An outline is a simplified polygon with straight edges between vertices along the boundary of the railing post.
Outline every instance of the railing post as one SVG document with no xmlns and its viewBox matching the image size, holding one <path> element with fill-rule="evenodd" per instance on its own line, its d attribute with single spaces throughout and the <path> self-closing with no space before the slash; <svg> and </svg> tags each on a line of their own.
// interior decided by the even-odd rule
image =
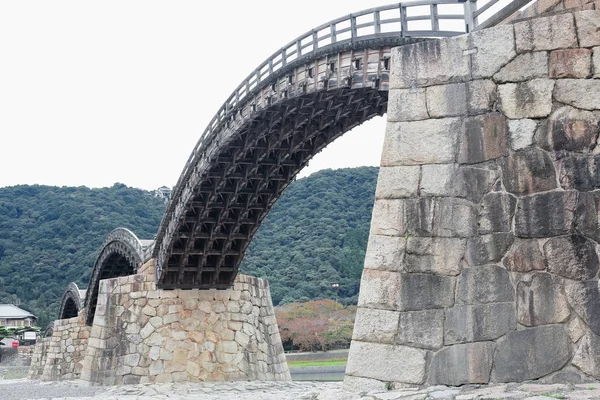
<svg viewBox="0 0 600 400">
<path fill-rule="evenodd" d="M 438 13 L 437 4 L 431 4 L 430 6 L 431 24 L 431 28 L 433 32 L 439 31 L 439 24 Z"/>
<path fill-rule="evenodd" d="M 332 44 L 336 42 L 337 42 L 337 37 L 335 24 L 330 24 L 330 28 L 331 42 Z"/>
<path fill-rule="evenodd" d="M 400 10 L 401 36 L 405 36 L 408 30 L 406 16 L 407 18 L 406 7 L 401 4 L 400 4 Z"/>
<path fill-rule="evenodd" d="M 380 34 L 381 32 L 380 12 L 381 11 L 375 11 L 374 16 L 374 33 L 376 34 Z"/>
<path fill-rule="evenodd" d="M 353 40 L 357 37 L 356 18 L 356 17 L 352 15 L 351 15 L 350 19 L 351 23 L 351 41 L 355 41 Z"/>
<path fill-rule="evenodd" d="M 466 33 L 472 32 L 476 26 L 476 22 L 474 17 L 474 13 L 477 8 L 476 0 L 466 0 L 464 3 L 464 11 L 465 25 Z"/>
<path fill-rule="evenodd" d="M 313 45 L 313 52 L 316 52 L 318 45 L 318 33 L 317 31 L 313 31 L 312 37 Z"/>
</svg>

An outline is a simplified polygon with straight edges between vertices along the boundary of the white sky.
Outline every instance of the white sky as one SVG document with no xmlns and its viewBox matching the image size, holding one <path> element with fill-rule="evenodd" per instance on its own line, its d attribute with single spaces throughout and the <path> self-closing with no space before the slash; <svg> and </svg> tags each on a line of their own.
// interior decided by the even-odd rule
<svg viewBox="0 0 600 400">
<path fill-rule="evenodd" d="M 237 85 L 259 64 L 278 49 L 303 33 L 325 22 L 352 12 L 389 3 L 385 0 L 347 0 L 343 1 L 305 0 L 298 2 L 260 0 L 246 1 L 157 0 L 49 1 L 0 0 L 0 187 L 21 184 L 37 184 L 102 187 L 118 182 L 145 189 L 174 185 L 195 143 L 216 111 Z M 342 137 L 315 158 L 301 175 L 320 169 L 379 164 L 385 124 L 384 118 L 376 118 Z"/>
</svg>

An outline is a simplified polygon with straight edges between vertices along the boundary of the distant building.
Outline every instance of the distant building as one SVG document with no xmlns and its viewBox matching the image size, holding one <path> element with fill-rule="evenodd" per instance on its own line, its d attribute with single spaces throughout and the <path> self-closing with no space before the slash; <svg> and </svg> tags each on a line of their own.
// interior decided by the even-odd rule
<svg viewBox="0 0 600 400">
<path fill-rule="evenodd" d="M 37 318 L 32 314 L 18 307 L 11 304 L 0 304 L 0 326 L 11 327 L 17 327 L 22 326 L 26 327 L 35 326 Z"/>
<path fill-rule="evenodd" d="M 154 192 L 154 196 L 162 198 L 165 203 L 169 201 L 170 197 L 171 197 L 172 189 L 169 188 L 165 186 L 161 186 L 161 187 L 155 190 Z"/>
</svg>

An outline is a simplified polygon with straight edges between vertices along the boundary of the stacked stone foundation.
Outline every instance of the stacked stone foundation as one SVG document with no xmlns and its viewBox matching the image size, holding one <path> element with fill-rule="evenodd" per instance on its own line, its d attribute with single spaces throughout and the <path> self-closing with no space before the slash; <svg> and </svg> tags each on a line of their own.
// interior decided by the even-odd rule
<svg viewBox="0 0 600 400">
<path fill-rule="evenodd" d="M 598 142 L 600 106 L 600 11 L 585 11 L 551 16 L 488 29 L 459 37 L 401 47 L 393 50 L 387 127 L 355 327 L 344 382 L 348 388 L 372 389 L 392 386 L 436 384 L 455 385 L 536 380 L 551 382 L 580 382 L 600 377 L 600 295 L 598 284 L 600 229 L 600 146 Z"/>
<path fill-rule="evenodd" d="M 86 352 L 88 340 L 90 333 L 91 327 L 85 325 L 84 314 L 80 313 L 78 317 L 62 320 L 58 320 L 54 322 L 53 333 L 51 337 L 40 339 L 36 344 L 32 355 L 30 367 L 28 375 L 29 379 L 39 379 L 45 381 L 54 381 L 79 379 L 83 368 L 82 362 Z"/>
</svg>

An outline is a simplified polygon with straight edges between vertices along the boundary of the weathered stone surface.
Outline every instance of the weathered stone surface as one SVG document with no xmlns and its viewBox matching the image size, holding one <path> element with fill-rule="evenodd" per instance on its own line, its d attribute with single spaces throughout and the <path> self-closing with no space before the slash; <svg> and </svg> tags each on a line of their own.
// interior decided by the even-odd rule
<svg viewBox="0 0 600 400">
<path fill-rule="evenodd" d="M 562 49 L 553 51 L 550 55 L 549 74 L 551 78 L 586 78 L 591 76 L 591 57 L 592 51 L 589 49 Z"/>
<path fill-rule="evenodd" d="M 397 344 L 401 344 L 416 347 L 428 349 L 437 349 L 443 346 L 444 342 L 444 310 L 426 310 L 424 311 L 413 311 L 400 313 L 399 323 L 398 327 Z"/>
<path fill-rule="evenodd" d="M 537 127 L 537 122 L 533 120 L 529 119 L 521 119 L 517 120 L 509 120 L 508 123 L 510 138 L 511 150 L 519 150 L 527 147 L 533 144 L 534 135 Z"/>
<path fill-rule="evenodd" d="M 425 379 L 425 374 L 426 360 L 428 352 L 423 350 L 405 346 L 352 341 L 349 354 L 348 362 L 346 368 L 346 375 L 376 379 L 388 382 L 391 381 L 418 384 L 423 383 Z"/>
<path fill-rule="evenodd" d="M 444 348 L 436 353 L 433 357 L 429 373 L 428 382 L 432 384 L 441 384 L 455 386 L 471 383 L 486 383 L 489 381 L 495 344 L 492 342 L 477 342 L 479 343 L 460 344 Z"/>
<path fill-rule="evenodd" d="M 483 196 L 490 191 L 497 177 L 496 171 L 485 168 L 466 166 L 459 166 L 455 164 L 437 164 L 433 165 L 425 165 L 421 167 L 421 172 L 420 188 L 419 192 L 421 196 L 426 195 L 457 197 L 465 198 L 473 202 L 479 202 Z"/>
<path fill-rule="evenodd" d="M 374 204 L 373 209 L 370 231 L 372 235 L 395 236 L 402 236 L 405 232 L 405 204 L 403 200 L 395 200 L 377 199 Z"/>
<path fill-rule="evenodd" d="M 591 191 L 600 187 L 600 155 L 591 156 L 589 155 L 565 155 L 558 161 L 559 171 L 559 180 L 562 188 L 567 189 L 574 189 L 583 192 Z"/>
<path fill-rule="evenodd" d="M 598 126 L 599 118 L 589 111 L 579 110 L 571 107 L 565 106 L 554 111 L 550 116 L 547 123 L 541 127 L 536 134 L 536 141 L 540 147 L 549 150 L 557 151 L 561 150 L 574 151 L 582 151 L 590 149 L 595 145 L 598 134 L 600 130 Z"/>
<path fill-rule="evenodd" d="M 446 163 L 454 162 L 457 142 L 461 128 L 460 118 L 447 118 L 408 122 L 387 122 L 381 166 L 412 165 Z"/>
<path fill-rule="evenodd" d="M 406 245 L 406 238 L 395 236 L 385 236 L 371 234 L 369 238 L 364 264 L 364 269 L 395 271 L 399 271 L 402 267 L 402 263 Z"/>
<path fill-rule="evenodd" d="M 467 89 L 465 83 L 456 83 L 458 84 L 453 84 L 433 86 L 427 87 L 427 106 L 426 110 L 431 118 L 440 117 L 459 116 L 467 113 Z"/>
<path fill-rule="evenodd" d="M 479 236 L 469 239 L 467 243 L 467 249 L 465 255 L 465 259 L 470 266 L 476 266 L 500 261 L 510 247 L 514 239 L 512 233 L 494 233 L 487 235 Z"/>
<path fill-rule="evenodd" d="M 514 24 L 517 53 L 530 51 L 549 50 L 577 47 L 577 39 L 573 16 L 572 14 L 564 14 L 543 18 L 538 18 Z"/>
<path fill-rule="evenodd" d="M 600 80 L 584 79 L 561 79 L 556 81 L 556 89 L 554 95 L 557 101 L 570 105 L 577 108 L 589 110 L 600 110 Z"/>
<path fill-rule="evenodd" d="M 567 281 L 565 285 L 565 292 L 569 303 L 572 308 L 594 333 L 600 335 L 600 315 L 598 311 L 600 308 L 600 294 L 597 281 L 593 280 L 591 281 Z"/>
<path fill-rule="evenodd" d="M 568 323 L 567 327 L 570 339 L 574 343 L 578 342 L 581 337 L 585 334 L 585 324 L 579 318 L 575 317 Z"/>
<path fill-rule="evenodd" d="M 393 344 L 398 333 L 398 323 L 400 313 L 396 311 L 382 310 L 359 307 L 357 310 L 352 339 L 361 341 Z"/>
<path fill-rule="evenodd" d="M 581 47 L 585 47 L 600 46 L 600 11 L 596 10 L 594 11 L 590 10 L 579 12 L 574 14 L 576 22 L 579 41 Z"/>
<path fill-rule="evenodd" d="M 514 34 L 512 26 L 508 25 L 502 25 L 474 32 L 469 35 L 470 43 L 472 47 L 477 49 L 477 52 L 471 55 L 471 62 L 472 76 L 474 79 L 487 78 L 491 77 L 503 66 L 516 55 L 515 46 Z"/>
<path fill-rule="evenodd" d="M 535 238 L 548 237 L 562 235 L 569 233 L 573 227 L 574 221 L 574 213 L 577 203 L 577 193 L 569 191 L 567 192 L 552 192 L 533 195 L 518 199 L 515 215 L 515 236 L 525 238 Z"/>
<path fill-rule="evenodd" d="M 426 100 L 426 90 L 423 88 L 414 89 L 399 89 L 391 90 L 389 94 L 387 117 L 388 121 L 396 122 L 403 121 L 423 120 L 429 118 L 427 111 Z"/>
<path fill-rule="evenodd" d="M 394 272 L 365 269 L 363 272 L 361 282 L 361 289 L 359 293 L 358 304 L 359 307 L 373 308 L 387 310 L 399 310 L 400 298 L 401 282 L 399 273 Z"/>
<path fill-rule="evenodd" d="M 466 246 L 466 240 L 457 238 L 444 238 L 408 237 L 404 265 L 406 272 L 412 272 L 431 273 L 454 276 L 460 274 L 460 262 L 464 254 Z"/>
<path fill-rule="evenodd" d="M 490 111 L 492 111 L 497 98 L 496 87 L 495 83 L 491 80 L 475 80 L 467 83 L 467 90 L 468 112 L 474 114 Z"/>
<path fill-rule="evenodd" d="M 581 280 L 585 280 L 593 278 L 599 270 L 599 260 L 593 242 L 580 235 L 553 237 L 545 243 L 543 247 L 548 266 L 548 271 L 569 279 Z"/>
<path fill-rule="evenodd" d="M 526 240 L 519 243 L 514 251 L 507 256 L 504 260 L 504 264 L 509 271 L 516 272 L 527 272 L 539 270 L 544 270 L 546 267 L 546 261 L 540 250 L 539 245 L 537 240 L 533 239 L 534 240 Z"/>
<path fill-rule="evenodd" d="M 507 270 L 497 265 L 487 265 L 468 268 L 463 270 L 458 282 L 456 304 L 476 304 L 487 303 L 510 302 L 514 301 L 514 290 Z"/>
<path fill-rule="evenodd" d="M 507 152 L 508 132 L 506 119 L 501 113 L 491 113 L 480 116 L 472 117 L 466 120 L 465 126 L 460 139 L 460 148 L 458 158 L 458 162 L 471 164 L 506 156 Z"/>
<path fill-rule="evenodd" d="M 457 237 L 470 237 L 475 235 L 477 231 L 477 211 L 475 206 L 470 202 L 466 200 L 455 198 L 428 198 L 423 197 L 413 200 L 406 201 L 406 231 L 409 235 L 422 236 Z"/>
<path fill-rule="evenodd" d="M 597 354 L 600 354 L 600 337 L 592 333 L 589 333 L 584 336 L 578 347 L 572 360 L 572 364 L 577 367 L 583 372 L 596 378 L 600 378 L 600 359 Z"/>
<path fill-rule="evenodd" d="M 598 243 L 600 243 L 600 221 L 598 217 L 600 214 L 600 192 L 592 192 L 590 193 L 579 193 L 578 199 L 577 210 L 576 228 L 578 232 L 592 239 Z"/>
<path fill-rule="evenodd" d="M 458 305 L 446 310 L 446 316 L 444 324 L 444 345 L 460 343 L 492 340 L 496 339 L 511 331 L 516 329 L 516 320 L 515 305 L 513 301 L 508 303 L 500 303 L 473 305 Z"/>
<path fill-rule="evenodd" d="M 499 192 L 491 192 L 484 196 L 482 200 L 478 223 L 480 234 L 486 234 L 500 232 L 510 232 L 512 228 L 512 221 L 515 210 L 516 202 L 516 198 L 507 193 Z"/>
<path fill-rule="evenodd" d="M 503 67 L 499 72 L 494 75 L 494 80 L 501 83 L 508 82 L 520 82 L 530 80 L 536 78 L 541 78 L 548 77 L 548 56 L 546 52 L 532 52 L 530 53 L 520 54 Z"/>
<path fill-rule="evenodd" d="M 563 282 L 560 278 L 547 273 L 538 272 L 532 275 L 530 282 L 522 281 L 517 285 L 517 310 L 519 323 L 528 326 L 534 326 L 565 322 L 570 315 L 570 312 L 566 298 L 563 292 Z"/>
<path fill-rule="evenodd" d="M 559 325 L 549 325 L 515 331 L 509 333 L 498 341 L 494 362 L 495 370 L 495 379 L 500 382 L 512 382 L 538 378 L 559 370 L 569 361 L 571 354 L 568 335 L 563 327 Z"/>
<path fill-rule="evenodd" d="M 510 83 L 498 85 L 499 108 L 507 117 L 512 119 L 533 118 L 542 118 L 548 116 L 552 109 L 552 94 L 554 87 L 554 81 L 547 79 L 535 79 L 521 83 Z"/>
<path fill-rule="evenodd" d="M 507 191 L 518 195 L 522 195 L 551 190 L 557 188 L 556 175 L 554 167 L 551 159 L 547 153 L 534 147 L 530 147 L 516 152 L 511 152 L 505 162 L 502 163 L 503 171 L 503 179 L 504 185 Z"/>
<path fill-rule="evenodd" d="M 420 166 L 395 166 L 393 167 L 381 167 L 378 175 L 376 191 L 376 198 L 381 199 L 390 199 L 410 197 L 416 195 L 419 187 Z"/>
<path fill-rule="evenodd" d="M 406 311 L 423 310 L 450 307 L 454 304 L 454 295 L 456 279 L 455 277 L 442 276 L 429 274 L 403 273 L 400 278 L 400 283 L 397 296 L 399 297 L 398 305 L 396 309 L 402 311 Z"/>
<path fill-rule="evenodd" d="M 391 70 L 390 88 L 409 88 L 417 86 L 427 86 L 462 81 L 470 76 L 469 55 L 463 55 L 463 51 L 469 48 L 466 36 L 459 36 L 442 41 L 427 41 L 405 46 L 394 48 L 391 54 L 392 65 L 396 66 Z"/>
<path fill-rule="evenodd" d="M 600 76 L 600 47 L 595 47 L 593 50 L 592 63 L 594 67 L 593 74 L 594 74 L 594 78 L 599 78 Z"/>
</svg>

